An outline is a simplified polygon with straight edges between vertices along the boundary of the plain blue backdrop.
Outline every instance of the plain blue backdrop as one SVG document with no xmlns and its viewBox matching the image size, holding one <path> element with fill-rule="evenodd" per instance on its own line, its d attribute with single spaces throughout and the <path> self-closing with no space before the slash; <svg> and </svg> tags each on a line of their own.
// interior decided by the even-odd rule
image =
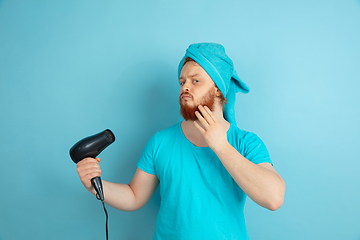
<svg viewBox="0 0 360 240">
<path fill-rule="evenodd" d="M 110 128 L 116 134 L 116 141 L 101 154 L 102 178 L 110 181 L 128 183 L 136 170 L 136 164 L 145 144 L 154 133 L 181 121 L 179 113 L 177 67 L 189 44 L 206 41 L 217 42 L 224 45 L 240 76 L 252 89 L 248 95 L 237 94 L 236 115 L 239 128 L 257 133 L 267 145 L 275 167 L 287 184 L 285 203 L 277 212 L 270 212 L 247 199 L 245 213 L 250 239 L 287 240 L 317 240 L 360 239 L 360 136 L 360 0 L 252 1 L 207 1 L 203 0 L 161 1 L 1 1 L 0 5 L 0 231 L 0 239 L 105 239 L 105 218 L 101 203 L 85 190 L 78 177 L 75 164 L 71 161 L 68 152 L 70 147 L 82 138 Z M 110 239 L 152 239 L 160 200 L 157 192 L 146 206 L 137 212 L 122 212 L 108 206 Z"/>
</svg>

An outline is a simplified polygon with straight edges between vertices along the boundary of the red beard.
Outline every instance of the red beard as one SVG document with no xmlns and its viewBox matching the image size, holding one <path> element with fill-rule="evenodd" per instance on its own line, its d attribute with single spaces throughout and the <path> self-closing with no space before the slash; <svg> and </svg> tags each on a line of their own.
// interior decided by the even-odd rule
<svg viewBox="0 0 360 240">
<path fill-rule="evenodd" d="M 198 107 L 199 105 L 206 106 L 212 111 L 214 110 L 214 105 L 216 96 L 213 88 L 211 88 L 203 97 L 198 105 L 193 106 L 189 106 L 186 102 L 182 100 L 181 97 L 183 94 L 187 94 L 191 96 L 192 100 L 194 99 L 192 95 L 186 92 L 182 93 L 179 98 L 180 105 L 181 107 L 180 112 L 184 119 L 185 121 L 190 120 L 194 121 L 198 119 L 195 114 L 196 111 L 198 111 Z"/>
</svg>

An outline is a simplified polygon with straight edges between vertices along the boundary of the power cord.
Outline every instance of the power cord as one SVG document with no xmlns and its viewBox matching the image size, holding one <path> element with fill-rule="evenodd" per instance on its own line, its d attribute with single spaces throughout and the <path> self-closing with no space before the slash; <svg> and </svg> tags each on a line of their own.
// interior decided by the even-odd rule
<svg viewBox="0 0 360 240">
<path fill-rule="evenodd" d="M 107 211 L 105 207 L 104 201 L 102 201 L 102 203 L 106 217 L 106 240 L 108 240 L 108 215 Z"/>
<path fill-rule="evenodd" d="M 98 194 L 96 194 L 96 198 L 99 200 L 101 200 L 104 210 L 106 218 L 106 226 L 105 224 L 106 232 L 106 240 L 108 240 L 108 215 L 105 205 L 104 200 L 103 202 Z"/>
</svg>

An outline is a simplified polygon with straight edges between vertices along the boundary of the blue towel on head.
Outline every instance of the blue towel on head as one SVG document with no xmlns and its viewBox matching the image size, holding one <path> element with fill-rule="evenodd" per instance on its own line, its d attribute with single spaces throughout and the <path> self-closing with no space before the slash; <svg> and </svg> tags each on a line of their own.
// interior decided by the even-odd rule
<svg viewBox="0 0 360 240">
<path fill-rule="evenodd" d="M 184 58 L 189 57 L 198 63 L 208 74 L 212 79 L 219 89 L 227 99 L 228 101 L 224 108 L 224 118 L 232 124 L 236 126 L 235 112 L 234 108 L 235 106 L 236 94 L 237 92 L 248 93 L 249 89 L 247 85 L 240 79 L 237 73 L 234 68 L 232 60 L 227 56 L 225 52 L 225 48 L 221 45 L 216 43 L 198 43 L 194 44 L 191 44 L 186 51 L 185 55 L 180 62 L 178 69 L 178 77 L 180 77 L 180 73 L 183 66 Z"/>
</svg>

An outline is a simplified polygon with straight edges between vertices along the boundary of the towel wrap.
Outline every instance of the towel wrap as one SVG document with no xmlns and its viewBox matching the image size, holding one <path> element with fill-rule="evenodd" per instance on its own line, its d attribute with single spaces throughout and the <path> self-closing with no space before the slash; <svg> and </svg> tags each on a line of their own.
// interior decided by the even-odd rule
<svg viewBox="0 0 360 240">
<path fill-rule="evenodd" d="M 234 106 L 235 108 L 236 92 L 249 93 L 249 88 L 239 77 L 235 69 L 232 61 L 225 52 L 225 48 L 220 44 L 214 43 L 196 43 L 190 45 L 186 51 L 185 55 L 180 62 L 178 69 L 178 77 L 180 77 L 180 73 L 183 66 L 184 61 L 186 57 L 189 57 L 199 64 L 208 74 L 225 97 L 227 98 L 228 102 L 224 108 L 224 117 L 227 121 L 236 126 L 235 111 Z"/>
</svg>

